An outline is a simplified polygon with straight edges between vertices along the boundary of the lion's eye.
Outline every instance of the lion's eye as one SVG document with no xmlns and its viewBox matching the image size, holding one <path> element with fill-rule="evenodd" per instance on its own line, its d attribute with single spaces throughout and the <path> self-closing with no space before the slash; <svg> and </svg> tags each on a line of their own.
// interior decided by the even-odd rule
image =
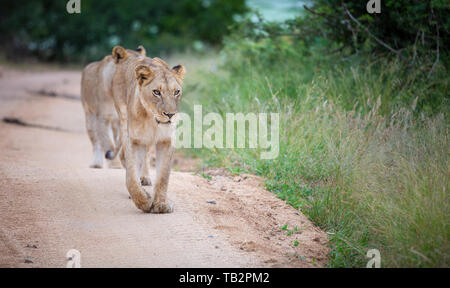
<svg viewBox="0 0 450 288">
<path fill-rule="evenodd" d="M 176 90 L 174 93 L 175 96 L 178 96 L 180 94 L 180 90 Z"/>
<path fill-rule="evenodd" d="M 153 94 L 158 97 L 162 96 L 161 95 L 160 91 L 155 89 L 154 91 L 153 89 Z"/>
</svg>

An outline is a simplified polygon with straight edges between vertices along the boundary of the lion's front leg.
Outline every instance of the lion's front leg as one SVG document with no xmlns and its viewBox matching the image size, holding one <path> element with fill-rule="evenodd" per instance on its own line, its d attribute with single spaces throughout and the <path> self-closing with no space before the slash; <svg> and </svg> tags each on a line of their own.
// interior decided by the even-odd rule
<svg viewBox="0 0 450 288">
<path fill-rule="evenodd" d="M 141 171 L 140 178 L 141 184 L 144 186 L 151 186 L 152 184 L 150 176 L 150 156 L 151 145 L 147 145 L 143 161 L 142 165 L 140 167 Z"/>
<path fill-rule="evenodd" d="M 124 149 L 125 147 L 126 181 L 127 188 L 133 201 L 138 208 L 145 212 L 150 212 L 152 205 L 152 200 L 151 196 L 141 185 L 140 180 L 140 176 L 137 167 L 140 163 L 142 154 L 142 149 L 145 150 L 145 146 L 136 145 L 132 144 L 127 141 L 128 143 L 121 148 Z"/>
<path fill-rule="evenodd" d="M 173 204 L 170 203 L 167 198 L 167 192 L 171 166 L 171 161 L 173 153 L 173 148 L 170 139 L 156 143 L 156 181 L 154 189 L 155 193 L 155 197 L 151 212 L 156 213 L 169 213 L 173 212 Z"/>
</svg>

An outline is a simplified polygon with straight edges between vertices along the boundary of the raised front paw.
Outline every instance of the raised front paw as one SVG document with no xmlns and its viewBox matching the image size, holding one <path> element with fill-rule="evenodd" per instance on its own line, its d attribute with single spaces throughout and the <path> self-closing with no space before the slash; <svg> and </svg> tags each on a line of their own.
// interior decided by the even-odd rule
<svg viewBox="0 0 450 288">
<path fill-rule="evenodd" d="M 144 186 L 151 186 L 152 184 L 151 180 L 149 176 L 141 176 L 140 179 L 141 185 Z"/>
<path fill-rule="evenodd" d="M 171 203 L 167 201 L 165 202 L 157 202 L 153 203 L 153 204 L 150 211 L 152 213 L 172 213 L 174 209 L 174 205 Z"/>
</svg>

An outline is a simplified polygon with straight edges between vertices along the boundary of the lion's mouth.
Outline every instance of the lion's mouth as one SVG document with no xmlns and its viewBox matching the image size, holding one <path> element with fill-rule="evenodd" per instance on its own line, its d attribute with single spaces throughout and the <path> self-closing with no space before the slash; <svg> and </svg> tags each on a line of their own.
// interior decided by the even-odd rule
<svg viewBox="0 0 450 288">
<path fill-rule="evenodd" d="M 159 120 L 155 118 L 155 119 L 158 125 L 159 124 L 170 124 L 171 122 L 171 120 L 169 120 L 165 122 L 159 121 Z"/>
</svg>

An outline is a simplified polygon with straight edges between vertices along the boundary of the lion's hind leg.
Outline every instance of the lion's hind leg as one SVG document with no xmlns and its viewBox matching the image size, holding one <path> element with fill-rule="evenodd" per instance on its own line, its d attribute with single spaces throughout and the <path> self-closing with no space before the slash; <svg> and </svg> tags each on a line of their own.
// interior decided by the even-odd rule
<svg viewBox="0 0 450 288">
<path fill-rule="evenodd" d="M 95 114 L 91 113 L 86 113 L 86 127 L 88 135 L 93 147 L 93 159 L 90 165 L 90 168 L 102 168 L 103 164 L 103 150 L 101 146 L 101 144 L 97 136 L 96 130 L 96 126 L 97 118 Z"/>
<path fill-rule="evenodd" d="M 120 169 L 122 166 L 125 167 L 124 165 L 121 165 L 121 162 L 119 154 L 121 149 L 120 146 L 120 140 L 119 123 L 118 119 L 114 119 L 108 123 L 108 127 L 109 137 L 112 141 L 114 144 L 114 150 L 112 155 L 111 152 L 106 152 L 105 156 L 107 159 L 109 169 L 110 168 L 116 169 Z"/>
<path fill-rule="evenodd" d="M 115 155 L 114 154 L 115 148 L 114 146 L 112 126 L 111 120 L 106 117 L 102 116 L 98 116 L 96 120 L 96 131 L 103 151 L 106 159 L 110 160 L 114 159 Z"/>
</svg>

